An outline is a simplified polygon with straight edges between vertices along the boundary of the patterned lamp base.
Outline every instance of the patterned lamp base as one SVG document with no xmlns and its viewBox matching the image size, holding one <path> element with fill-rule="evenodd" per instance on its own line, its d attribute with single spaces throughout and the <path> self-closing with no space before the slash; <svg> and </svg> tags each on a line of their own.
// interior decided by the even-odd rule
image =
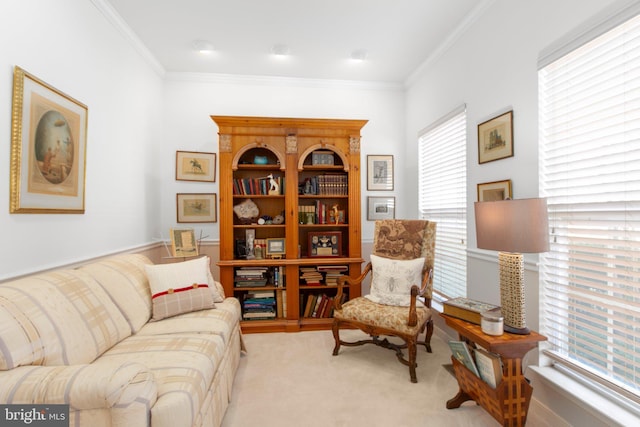
<svg viewBox="0 0 640 427">
<path fill-rule="evenodd" d="M 504 317 L 504 330 L 511 333 L 523 335 L 528 335 L 530 331 L 526 324 L 525 296 L 524 281 L 524 266 L 523 255 L 518 253 L 499 252 L 500 288 L 501 306 L 502 314 Z"/>
</svg>

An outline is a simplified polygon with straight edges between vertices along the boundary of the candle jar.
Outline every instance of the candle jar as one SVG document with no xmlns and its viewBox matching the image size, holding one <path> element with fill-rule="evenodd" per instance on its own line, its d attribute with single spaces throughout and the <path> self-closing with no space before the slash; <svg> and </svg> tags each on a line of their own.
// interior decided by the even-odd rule
<svg viewBox="0 0 640 427">
<path fill-rule="evenodd" d="M 481 328 L 484 333 L 490 335 L 495 336 L 499 336 L 503 334 L 504 328 L 504 320 L 500 310 L 490 310 L 481 313 Z"/>
</svg>

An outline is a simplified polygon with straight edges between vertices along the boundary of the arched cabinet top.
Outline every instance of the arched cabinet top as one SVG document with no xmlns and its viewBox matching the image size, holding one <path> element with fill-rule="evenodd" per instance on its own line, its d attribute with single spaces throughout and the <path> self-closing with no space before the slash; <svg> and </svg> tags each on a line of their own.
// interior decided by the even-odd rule
<svg viewBox="0 0 640 427">
<path fill-rule="evenodd" d="M 240 148 L 239 148 L 232 161 L 232 169 L 237 170 L 240 165 L 247 164 L 251 164 L 256 167 L 277 168 L 281 170 L 285 170 L 285 159 L 282 153 L 281 153 L 268 143 L 257 142 L 247 144 Z M 250 150 L 255 150 L 257 155 L 268 152 L 277 160 L 277 164 L 270 163 L 264 164 L 246 163 L 242 163 L 243 161 L 247 161 L 246 155 Z"/>
<path fill-rule="evenodd" d="M 303 170 L 305 166 L 304 162 L 314 151 L 319 150 L 327 151 L 331 151 L 338 156 L 341 160 L 344 171 L 349 172 L 349 162 L 348 158 L 345 154 L 338 150 L 333 146 L 320 143 L 311 146 L 306 149 L 299 157 L 298 164 L 298 170 Z"/>
</svg>

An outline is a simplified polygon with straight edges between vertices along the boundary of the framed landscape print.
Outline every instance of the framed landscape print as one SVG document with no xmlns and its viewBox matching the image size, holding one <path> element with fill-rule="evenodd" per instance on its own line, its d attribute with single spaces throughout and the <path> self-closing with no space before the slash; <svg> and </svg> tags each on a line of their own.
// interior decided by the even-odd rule
<svg viewBox="0 0 640 427">
<path fill-rule="evenodd" d="M 373 221 L 377 220 L 388 219 L 395 219 L 395 197 L 368 197 L 367 200 L 368 207 L 367 214 L 367 220 Z"/>
<path fill-rule="evenodd" d="M 502 181 L 498 181 L 479 184 L 477 186 L 478 202 L 488 201 L 495 201 L 504 200 L 508 198 L 512 198 L 512 189 L 511 180 L 504 180 Z"/>
<path fill-rule="evenodd" d="M 374 191 L 378 190 L 389 191 L 393 190 L 394 185 L 393 176 L 393 155 L 367 155 L 367 190 Z"/>
<path fill-rule="evenodd" d="M 479 164 L 514 156 L 513 126 L 513 111 L 509 111 L 478 125 L 478 148 Z"/>
<path fill-rule="evenodd" d="M 215 193 L 176 193 L 177 215 L 177 223 L 204 223 L 217 221 L 217 206 Z"/>
<path fill-rule="evenodd" d="M 196 181 L 215 182 L 216 170 L 216 154 L 203 152 L 176 151 L 176 180 L 191 181 Z"/>
<path fill-rule="evenodd" d="M 10 179 L 10 213 L 74 213 L 81 214 L 85 212 L 85 177 L 88 109 L 85 105 L 56 89 L 17 66 L 14 69 L 12 116 Z"/>
</svg>

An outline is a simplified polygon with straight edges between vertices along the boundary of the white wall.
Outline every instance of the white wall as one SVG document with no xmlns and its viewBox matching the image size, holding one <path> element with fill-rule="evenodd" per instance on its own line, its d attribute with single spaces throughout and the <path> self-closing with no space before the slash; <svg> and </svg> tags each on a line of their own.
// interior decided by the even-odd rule
<svg viewBox="0 0 640 427">
<path fill-rule="evenodd" d="M 400 86 L 347 82 L 220 76 L 178 73 L 168 75 L 165 86 L 163 119 L 165 134 L 159 169 L 163 171 L 162 181 L 161 230 L 167 230 L 176 225 L 175 193 L 212 192 L 219 195 L 219 181 L 212 183 L 174 181 L 175 150 L 218 152 L 218 130 L 210 115 L 268 116 L 276 117 L 364 119 L 368 120 L 361 133 L 362 200 L 362 233 L 364 240 L 373 238 L 373 222 L 366 221 L 366 196 L 371 195 L 398 195 L 405 186 L 404 177 L 400 172 L 404 161 L 403 133 L 404 119 L 404 93 Z M 370 154 L 393 154 L 396 161 L 396 183 L 394 192 L 366 192 L 366 156 Z M 197 236 L 201 233 L 213 240 L 219 240 L 218 223 L 195 227 Z M 404 215 L 406 211 L 402 205 L 396 215 Z"/>
<path fill-rule="evenodd" d="M 537 62 L 540 51 L 581 23 L 600 11 L 614 1 L 596 0 L 542 0 L 533 2 L 524 0 L 495 0 L 450 49 L 437 58 L 433 58 L 420 75 L 414 78 L 406 96 L 407 174 L 405 181 L 411 184 L 405 188 L 403 200 L 416 212 L 418 208 L 415 198 L 417 169 L 417 135 L 420 130 L 463 103 L 467 104 L 467 189 L 468 247 L 470 254 L 468 265 L 468 293 L 470 297 L 499 304 L 497 265 L 497 253 L 476 250 L 473 203 L 477 200 L 477 183 L 512 179 L 514 198 L 538 197 L 537 102 Z M 478 165 L 477 125 L 511 108 L 514 113 L 514 157 Z M 525 255 L 528 270 L 526 278 L 528 325 L 538 329 L 538 289 L 534 263 L 538 257 Z"/>
<path fill-rule="evenodd" d="M 0 155 L 0 225 L 3 243 L 0 247 L 0 279 L 11 277 L 144 244 L 150 241 L 160 219 L 158 213 L 160 186 L 156 167 L 162 147 L 161 132 L 162 79 L 89 0 L 21 0 L 0 2 L 0 133 L 4 142 Z M 9 166 L 13 69 L 15 64 L 54 87 L 88 106 L 88 133 L 86 164 L 86 213 L 82 215 L 70 214 L 9 214 Z"/>
<path fill-rule="evenodd" d="M 537 62 L 540 52 L 579 25 L 613 4 L 614 0 L 495 0 L 468 31 L 461 35 L 453 46 L 437 58 L 432 58 L 421 73 L 412 80 L 406 96 L 406 108 L 407 163 L 405 182 L 409 183 L 403 194 L 403 201 L 417 212 L 417 186 L 412 178 L 417 176 L 417 132 L 463 103 L 467 104 L 467 156 L 468 262 L 467 266 L 468 295 L 473 298 L 499 304 L 497 253 L 476 249 L 473 203 L 477 200 L 477 183 L 512 179 L 514 198 L 538 197 L 538 125 Z M 530 370 L 526 373 L 534 379 L 534 394 L 529 419 L 531 425 L 618 425 L 616 410 L 599 409 L 581 399 L 585 397 L 563 385 L 554 385 L 539 374 Z M 478 165 L 477 136 L 477 124 L 509 109 L 514 110 L 514 157 Z M 539 330 L 539 287 L 535 256 L 525 256 L 525 278 L 528 326 Z M 537 359 L 535 352 L 530 352 L 523 364 L 535 364 Z"/>
</svg>

